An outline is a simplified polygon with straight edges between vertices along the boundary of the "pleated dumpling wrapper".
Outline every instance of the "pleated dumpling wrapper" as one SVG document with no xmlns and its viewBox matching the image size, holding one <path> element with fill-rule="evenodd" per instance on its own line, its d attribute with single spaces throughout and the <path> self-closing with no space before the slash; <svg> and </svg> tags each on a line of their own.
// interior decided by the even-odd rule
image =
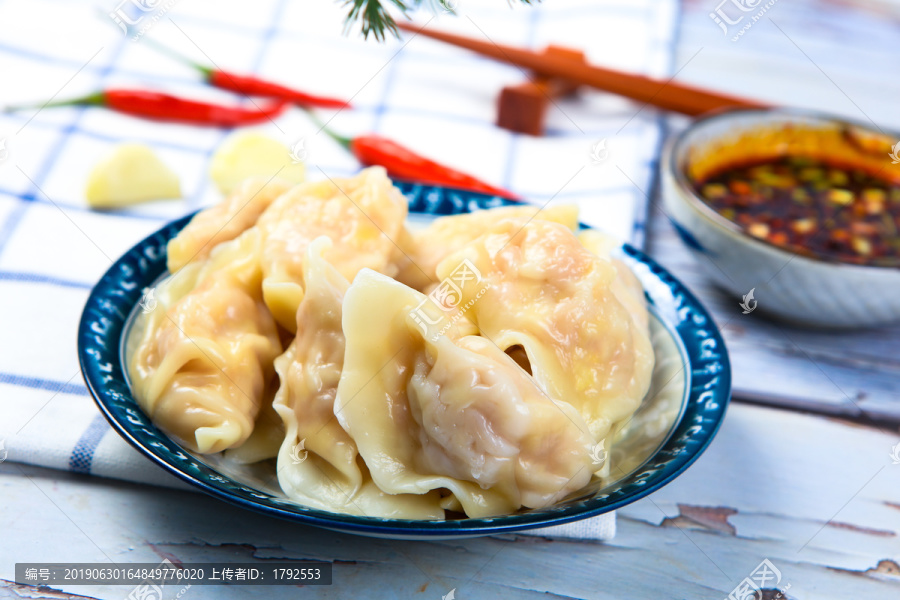
<svg viewBox="0 0 900 600">
<path fill-rule="evenodd" d="M 574 405 L 588 424 L 596 442 L 604 441 L 613 426 L 629 418 L 640 405 L 649 387 L 654 363 L 654 356 L 645 317 L 635 319 L 613 291 L 620 274 L 611 262 L 600 258 L 583 248 L 571 230 L 558 224 L 537 218 L 504 220 L 482 236 L 451 254 L 438 265 L 437 272 L 444 286 L 463 265 L 468 265 L 487 287 L 482 296 L 476 298 L 477 286 L 461 286 L 456 302 L 468 307 L 464 315 L 474 322 L 482 334 L 504 350 L 523 349 L 534 377 L 548 396 Z M 646 307 L 632 303 L 629 308 L 645 315 Z"/>
<path fill-rule="evenodd" d="M 288 332 L 296 330 L 296 313 L 303 296 L 303 265 L 308 245 L 316 238 L 324 235 L 334 242 L 325 252 L 324 257 L 350 282 L 361 268 L 369 268 L 392 276 L 397 273 L 390 260 L 396 247 L 394 241 L 400 233 L 407 215 L 407 200 L 392 184 L 382 167 L 372 167 L 351 178 L 326 180 L 301 184 L 282 195 L 259 217 L 258 224 L 265 237 L 262 260 L 264 300 L 276 319 Z"/>
<path fill-rule="evenodd" d="M 344 360 L 345 340 L 342 328 L 342 301 L 350 283 L 321 255 L 333 245 L 329 238 L 319 237 L 307 248 L 304 269 L 305 294 L 297 313 L 297 334 L 293 342 L 274 363 L 281 382 L 273 406 L 284 422 L 286 434 L 278 454 L 277 469 L 279 485 L 290 498 L 306 506 L 329 511 L 388 518 L 439 519 L 443 516 L 439 493 L 391 495 L 384 493 L 374 484 L 363 462 L 359 460 L 356 443 L 341 426 L 334 413 L 336 395 Z"/>
<path fill-rule="evenodd" d="M 649 315 L 642 285 L 634 273 L 620 260 L 612 257 L 613 250 L 621 246 L 622 242 L 614 237 L 596 230 L 586 230 L 576 235 L 582 246 L 601 259 L 609 262 L 615 267 L 617 275 L 610 287 L 616 297 L 628 311 L 640 331 L 649 328 Z"/>
<path fill-rule="evenodd" d="M 167 245 L 167 266 L 170 273 L 175 273 L 190 262 L 203 262 L 218 244 L 232 240 L 254 225 L 265 209 L 279 196 L 291 188 L 291 183 L 278 179 L 268 179 L 256 177 L 247 179 L 242 183 L 221 202 L 198 213 Z"/>
<path fill-rule="evenodd" d="M 559 223 L 575 231 L 578 226 L 578 208 L 574 205 L 561 205 L 541 209 L 534 206 L 523 205 L 497 208 L 437 218 L 425 228 L 418 230 L 403 229 L 398 240 L 399 249 L 395 259 L 398 269 L 396 279 L 420 291 L 424 291 L 431 285 L 437 282 L 436 267 L 448 254 L 485 233 L 501 220 L 509 218 L 538 218 Z"/>
<path fill-rule="evenodd" d="M 134 392 L 139 404 L 156 425 L 187 448 L 200 453 L 213 453 L 241 445 L 249 436 L 262 403 L 266 384 L 273 373 L 271 364 L 282 351 L 276 325 L 263 302 L 260 291 L 261 274 L 259 264 L 262 240 L 258 229 L 251 228 L 233 240 L 218 245 L 205 262 L 188 265 L 156 288 L 156 307 L 143 316 L 136 344 L 130 354 L 129 369 Z"/>
<path fill-rule="evenodd" d="M 355 442 L 377 487 L 389 494 L 429 494 L 436 490 L 450 491 L 443 506 L 459 506 L 470 518 L 512 513 L 523 506 L 535 508 L 548 506 L 586 485 L 594 468 L 589 454 L 593 443 L 586 424 L 574 407 L 546 396 L 527 373 L 490 341 L 472 334 L 471 324 L 460 318 L 454 323 L 436 302 L 413 289 L 371 270 L 362 270 L 344 297 L 342 325 L 346 341 L 343 370 L 338 387 L 334 410 L 342 427 Z"/>
</svg>

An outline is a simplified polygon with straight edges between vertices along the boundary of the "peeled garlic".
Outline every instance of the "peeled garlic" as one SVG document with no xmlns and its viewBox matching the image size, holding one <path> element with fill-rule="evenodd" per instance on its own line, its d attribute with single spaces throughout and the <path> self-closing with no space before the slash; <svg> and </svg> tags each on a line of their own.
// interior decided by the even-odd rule
<svg viewBox="0 0 900 600">
<path fill-rule="evenodd" d="M 180 185 L 178 176 L 162 162 L 152 149 L 146 145 L 134 143 L 125 143 L 117 146 L 112 153 L 102 159 L 89 174 L 85 193 L 88 204 L 95 208 L 114 208 L 151 200 L 177 198 L 181 197 Z"/>
<path fill-rule="evenodd" d="M 212 158 L 210 169 L 210 176 L 223 195 L 227 195 L 242 182 L 249 177 L 258 176 L 269 178 L 274 176 L 292 183 L 302 183 L 305 179 L 305 167 L 301 161 L 305 152 L 302 147 L 302 141 L 297 144 L 295 149 L 291 150 L 281 142 L 258 131 L 239 131 L 228 137 L 218 148 Z"/>
</svg>

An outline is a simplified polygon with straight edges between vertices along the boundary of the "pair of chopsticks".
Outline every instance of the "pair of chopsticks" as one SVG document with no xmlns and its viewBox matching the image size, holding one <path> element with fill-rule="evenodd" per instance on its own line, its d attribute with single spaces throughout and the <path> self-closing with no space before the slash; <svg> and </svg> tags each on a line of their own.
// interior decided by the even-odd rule
<svg viewBox="0 0 900 600">
<path fill-rule="evenodd" d="M 668 110 L 692 116 L 727 108 L 766 109 L 771 107 L 763 103 L 706 90 L 670 80 L 663 80 L 590 65 L 563 56 L 543 54 L 529 50 L 476 39 L 406 23 L 397 23 L 398 28 L 473 51 L 482 55 L 529 70 L 540 76 L 560 78 L 629 98 Z"/>
</svg>

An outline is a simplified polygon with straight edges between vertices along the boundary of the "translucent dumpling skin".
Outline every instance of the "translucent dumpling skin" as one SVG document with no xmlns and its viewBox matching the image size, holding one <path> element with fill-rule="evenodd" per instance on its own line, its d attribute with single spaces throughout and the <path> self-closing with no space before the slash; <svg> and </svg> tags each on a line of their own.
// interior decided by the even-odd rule
<svg viewBox="0 0 900 600">
<path fill-rule="evenodd" d="M 334 244 L 325 251 L 325 257 L 347 280 L 351 280 L 361 268 L 369 268 L 392 275 L 397 271 L 390 265 L 396 242 L 407 215 L 407 202 L 400 192 L 392 185 L 383 168 L 373 167 L 352 178 L 327 180 L 299 185 L 277 199 L 260 217 L 258 223 L 265 240 L 261 259 L 264 298 L 277 321 L 286 329 L 294 332 L 296 325 L 296 312 L 303 295 L 303 267 L 306 249 L 313 240 L 321 236 L 327 236 Z"/>
<path fill-rule="evenodd" d="M 343 328 L 346 336 L 345 359 L 334 410 L 343 427 L 355 441 L 376 485 L 389 494 L 426 494 L 437 489 L 448 489 L 468 516 L 479 517 L 508 513 L 523 506 L 543 507 L 584 486 L 593 471 L 588 453 L 593 442 L 586 424 L 572 406 L 550 399 L 510 357 L 483 337 L 460 335 L 461 330 L 450 325 L 437 306 L 422 303 L 426 296 L 408 287 L 371 271 L 362 271 L 348 290 L 344 302 Z M 433 331 L 423 332 L 410 313 L 419 310 L 428 311 L 427 321 L 434 321 Z"/>
<path fill-rule="evenodd" d="M 478 518 L 552 506 L 608 473 L 609 463 L 597 458 L 639 406 L 648 390 L 654 361 L 643 289 L 625 265 L 610 256 L 615 243 L 598 233 L 577 231 L 577 209 L 567 206 L 543 210 L 523 205 L 442 218 L 419 230 L 407 226 L 407 201 L 379 166 L 352 177 L 291 185 L 279 181 L 247 180 L 218 205 L 201 212 L 168 245 L 169 277 L 155 289 L 158 306 L 145 308 L 128 342 L 128 369 L 135 398 L 154 423 L 183 446 L 197 453 L 225 453 L 223 459 L 246 465 L 268 460 L 286 497 L 318 510 L 382 518 L 442 520 L 451 511 Z"/>
<path fill-rule="evenodd" d="M 250 435 L 262 402 L 266 384 L 272 373 L 272 363 L 282 349 L 274 320 L 262 301 L 258 258 L 261 247 L 259 232 L 251 229 L 232 241 L 218 245 L 204 264 L 191 266 L 158 287 L 158 306 L 146 316 L 141 338 L 132 354 L 129 366 L 133 389 L 141 407 L 161 429 L 191 450 L 202 453 L 213 453 L 241 445 Z"/>
<path fill-rule="evenodd" d="M 504 350 L 519 346 L 525 350 L 534 377 L 550 397 L 570 403 L 580 411 L 596 441 L 604 440 L 613 425 L 629 417 L 638 407 L 649 387 L 654 358 L 645 319 L 635 319 L 616 294 L 621 284 L 615 264 L 598 257 L 584 248 L 570 230 L 560 225 L 539 219 L 510 219 L 500 223 L 487 233 L 449 255 L 437 267 L 439 278 L 449 278 L 464 264 L 471 264 L 481 279 L 481 286 L 468 285 L 461 288 L 462 302 L 473 304 L 466 313 L 482 335 Z M 479 298 L 474 295 L 485 289 Z"/>
<path fill-rule="evenodd" d="M 304 268 L 306 292 L 297 312 L 297 336 L 286 352 L 274 362 L 282 383 L 274 402 L 274 408 L 284 421 L 286 433 L 278 455 L 277 468 L 279 485 L 291 498 L 308 506 L 333 511 L 382 517 L 434 519 L 443 517 L 439 494 L 394 496 L 386 494 L 373 483 L 364 464 L 359 461 L 356 442 L 341 426 L 335 414 L 335 399 L 344 361 L 345 341 L 342 329 L 342 302 L 349 283 L 322 256 L 333 244 L 323 236 L 314 241 L 307 250 Z"/>
<path fill-rule="evenodd" d="M 224 201 L 198 213 L 178 235 L 170 241 L 167 247 L 167 265 L 170 273 L 175 273 L 190 262 L 203 262 L 218 244 L 232 240 L 254 225 L 259 217 L 277 197 L 291 188 L 290 184 L 278 179 L 268 180 L 261 178 L 249 178 L 237 187 Z"/>
<path fill-rule="evenodd" d="M 437 282 L 436 267 L 448 254 L 484 234 L 500 221 L 511 218 L 529 219 L 537 218 L 562 224 L 574 231 L 578 226 L 578 208 L 573 205 L 562 205 L 540 209 L 533 206 L 523 205 L 476 211 L 469 213 L 438 218 L 421 231 L 403 231 L 397 241 L 400 251 L 396 253 L 397 274 L 396 279 L 420 291 Z"/>
<path fill-rule="evenodd" d="M 492 343 L 479 336 L 464 336 L 454 344 L 444 337 L 426 345 L 424 360 L 417 361 L 416 370 L 408 388 L 413 409 L 421 426 L 418 433 L 423 450 L 417 463 L 421 468 L 448 473 L 460 479 L 472 479 L 481 486 L 505 491 L 512 503 L 533 509 L 550 505 L 586 484 L 595 468 L 588 454 L 593 442 L 585 422 L 570 404 L 550 399 L 513 360 Z"/>
</svg>

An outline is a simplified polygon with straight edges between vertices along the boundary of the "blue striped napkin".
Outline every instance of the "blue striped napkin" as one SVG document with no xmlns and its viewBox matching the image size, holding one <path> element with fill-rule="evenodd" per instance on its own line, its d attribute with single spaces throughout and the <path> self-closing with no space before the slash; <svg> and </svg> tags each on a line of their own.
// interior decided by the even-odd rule
<svg viewBox="0 0 900 600">
<path fill-rule="evenodd" d="M 0 105 L 69 98 L 112 86 L 150 88 L 203 99 L 233 102 L 233 97 L 204 85 L 193 70 L 131 38 L 154 38 L 201 63 L 260 75 L 317 93 L 353 99 L 354 109 L 337 114 L 331 125 L 345 133 L 381 132 L 436 159 L 513 190 L 537 204 L 572 202 L 581 205 L 584 220 L 633 243 L 641 244 L 661 129 L 657 114 L 630 101 L 591 91 L 557 102 L 548 115 L 548 135 L 538 138 L 512 134 L 493 126 L 496 96 L 501 86 L 525 80 L 523 72 L 423 38 L 376 42 L 341 36 L 343 10 L 334 0 L 233 2 L 111 0 L 99 16 L 94 3 L 38 1 L 0 4 L 0 62 L 4 76 Z M 0 436 L 12 461 L 158 485 L 185 486 L 150 463 L 109 430 L 82 385 L 75 349 L 77 322 L 90 287 L 122 252 L 166 222 L 219 200 L 207 177 L 209 157 L 228 132 L 216 129 L 152 123 L 97 108 L 48 108 L 0 115 Z M 494 41 L 538 48 L 550 42 L 585 49 L 589 61 L 658 76 L 669 74 L 677 10 L 675 0 L 560 0 L 533 8 L 497 2 L 460 2 L 457 16 L 421 12 L 416 19 L 472 36 L 489 34 Z M 184 197 L 105 213 L 89 210 L 83 197 L 87 172 L 117 141 L 147 142 L 180 175 Z M 301 138 L 308 140 L 308 172 L 347 176 L 360 168 L 353 158 L 322 136 L 300 110 L 292 110 L 261 129 L 289 144 Z M 613 515 L 539 532 L 546 535 L 608 540 L 615 533 Z M 603 161 L 591 160 L 591 148 L 605 139 Z M 123 19 L 133 23 L 130 38 L 116 24 Z"/>
</svg>

